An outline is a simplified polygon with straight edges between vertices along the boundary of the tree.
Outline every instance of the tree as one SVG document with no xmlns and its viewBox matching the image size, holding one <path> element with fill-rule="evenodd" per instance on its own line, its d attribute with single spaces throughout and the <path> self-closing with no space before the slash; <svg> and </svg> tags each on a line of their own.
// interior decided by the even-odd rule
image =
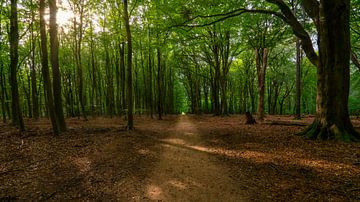
<svg viewBox="0 0 360 202">
<path fill-rule="evenodd" d="M 316 117 L 313 123 L 304 131 L 301 134 L 309 138 L 316 139 L 331 139 L 333 138 L 344 141 L 354 141 L 360 139 L 360 134 L 354 129 L 349 117 L 348 108 L 350 77 L 350 31 L 349 27 L 350 11 L 350 0 L 320 0 L 320 2 L 313 0 L 306 0 L 302 1 L 302 5 L 305 11 L 312 19 L 315 25 L 318 35 L 318 41 L 319 55 L 316 54 L 309 35 L 304 28 L 295 17 L 288 6 L 281 0 L 266 0 L 269 2 L 278 6 L 282 14 L 282 18 L 291 26 L 296 36 L 300 38 L 304 50 L 308 58 L 317 69 L 317 104 Z"/>
<path fill-rule="evenodd" d="M 17 0 L 11 0 L 11 4 L 10 27 L 10 31 L 9 35 L 10 45 L 10 80 L 12 100 L 12 113 L 13 125 L 17 126 L 22 131 L 26 130 L 25 129 L 24 123 L 20 106 L 18 86 L 17 78 L 18 64 L 18 54 L 19 36 L 18 21 Z"/>
<path fill-rule="evenodd" d="M 53 92 L 54 96 L 55 114 L 58 124 L 60 131 L 62 132 L 66 131 L 66 125 L 63 112 L 62 100 L 61 89 L 61 76 L 59 66 L 59 61 L 58 57 L 59 47 L 57 27 L 56 19 L 57 9 L 56 0 L 49 0 L 50 14 L 50 30 L 49 28 L 50 36 L 50 49 L 51 59 L 53 78 Z"/>
<path fill-rule="evenodd" d="M 86 112 L 85 108 L 86 98 L 84 87 L 83 68 L 81 53 L 83 36 L 84 34 L 84 21 L 85 3 L 88 3 L 84 0 L 74 0 L 69 2 L 73 3 L 72 4 L 72 8 L 73 12 L 80 16 L 79 17 L 80 22 L 78 23 L 77 24 L 77 19 L 78 18 L 74 17 L 74 27 L 75 49 L 75 58 L 77 70 L 78 87 L 79 101 L 81 109 L 82 114 L 85 120 L 87 120 Z"/>
<path fill-rule="evenodd" d="M 128 107 L 127 118 L 128 120 L 127 124 L 127 128 L 128 130 L 132 130 L 134 129 L 133 122 L 133 100 L 132 71 L 132 42 L 130 26 L 129 19 L 128 6 L 128 2 L 127 0 L 123 0 L 124 11 L 123 16 L 124 21 L 125 25 L 127 40 L 127 47 L 128 51 L 127 58 L 127 101 Z"/>
<path fill-rule="evenodd" d="M 30 1 L 31 9 L 31 22 L 30 26 L 31 32 L 31 65 L 30 69 L 31 73 L 31 85 L 32 105 L 32 111 L 34 119 L 36 120 L 40 117 L 39 113 L 38 95 L 37 88 L 36 70 L 35 66 L 36 66 L 35 62 L 36 46 L 36 39 L 34 31 L 35 23 L 35 5 L 32 0 Z"/>
<path fill-rule="evenodd" d="M 47 38 L 46 33 L 46 26 L 44 17 L 45 11 L 45 0 L 40 0 L 39 5 L 40 28 L 41 48 L 42 58 L 41 56 L 42 70 L 42 74 L 44 82 L 44 88 L 46 99 L 46 104 L 52 125 L 54 135 L 59 135 L 60 131 L 61 131 L 55 112 L 54 100 L 51 85 L 48 62 Z"/>
</svg>

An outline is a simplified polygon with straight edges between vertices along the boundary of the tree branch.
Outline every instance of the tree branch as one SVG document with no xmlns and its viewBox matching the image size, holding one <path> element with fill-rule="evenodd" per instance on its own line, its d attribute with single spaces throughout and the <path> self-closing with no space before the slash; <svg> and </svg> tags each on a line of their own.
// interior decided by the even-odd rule
<svg viewBox="0 0 360 202">
<path fill-rule="evenodd" d="M 318 56 L 315 51 L 310 37 L 309 35 L 301 24 L 296 18 L 290 8 L 281 0 L 265 0 L 268 2 L 277 5 L 285 17 L 285 21 L 292 29 L 294 33 L 301 41 L 302 46 L 305 53 L 310 62 L 317 67 L 318 67 Z"/>
<path fill-rule="evenodd" d="M 353 51 L 351 49 L 351 59 L 353 63 L 357 68 L 358 66 L 359 72 L 360 70 L 360 61 L 359 60 Z"/>
<path fill-rule="evenodd" d="M 316 0 L 302 0 L 302 6 L 305 11 L 314 21 L 316 23 L 317 20 L 318 22 L 319 14 L 319 7 L 320 5 L 318 1 Z"/>
<path fill-rule="evenodd" d="M 274 11 L 268 10 L 259 9 L 255 10 L 240 8 L 241 9 L 236 9 L 227 13 L 223 13 L 210 15 L 203 16 L 205 15 L 198 15 L 180 24 L 178 24 L 171 27 L 190 27 L 188 28 L 204 27 L 209 26 L 225 20 L 231 18 L 239 16 L 246 13 L 253 13 L 268 14 L 276 16 L 284 20 L 286 20 L 285 16 L 284 16 L 280 13 Z M 213 18 L 216 17 L 221 17 L 217 19 L 208 23 L 203 24 L 189 25 L 187 24 L 199 18 L 207 19 L 208 18 Z"/>
</svg>

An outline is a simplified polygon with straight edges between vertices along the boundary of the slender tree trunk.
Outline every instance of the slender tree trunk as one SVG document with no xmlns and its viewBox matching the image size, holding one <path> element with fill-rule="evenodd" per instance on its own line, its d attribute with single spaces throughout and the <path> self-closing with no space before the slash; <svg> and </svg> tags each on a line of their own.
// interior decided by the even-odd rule
<svg viewBox="0 0 360 202">
<path fill-rule="evenodd" d="M 3 69 L 4 71 L 4 67 L 3 62 L 1 57 L 0 59 L 0 87 L 1 93 L 0 95 L 1 103 L 2 119 L 5 124 L 7 120 L 6 113 L 5 95 L 6 88 L 5 90 L 5 88 L 3 76 L 4 74 Z M 2 37 L 2 18 L 0 17 L 0 37 Z M 3 6 L 3 1 L 0 2 L 1 9 L 0 10 L 0 15 L 1 17 L 3 11 L 2 4 Z M 2 43 L 4 42 L 0 41 L 0 54 L 2 51 Z"/>
<path fill-rule="evenodd" d="M 47 40 L 44 15 L 45 11 L 45 0 L 40 0 L 40 6 L 39 10 L 40 14 L 40 30 L 41 44 L 41 48 L 42 58 L 41 56 L 42 64 L 42 72 L 44 83 L 44 87 L 46 104 L 49 116 L 52 124 L 53 130 L 54 135 L 59 135 L 60 129 L 60 128 L 57 121 L 55 113 L 53 95 L 51 87 L 51 82 L 49 73 L 48 60 Z"/>
<path fill-rule="evenodd" d="M 350 11 L 350 0 L 320 0 L 319 33 L 318 32 L 319 43 L 319 61 L 317 75 L 317 92 L 316 117 L 314 121 L 302 134 L 309 138 L 320 139 L 335 139 L 343 141 L 354 141 L 360 139 L 359 133 L 354 129 L 349 117 L 348 108 L 348 103 L 350 80 L 350 29 L 349 25 Z"/>
<path fill-rule="evenodd" d="M 204 84 L 203 89 L 204 93 L 205 107 L 204 105 L 205 111 L 204 109 L 205 113 L 209 113 L 209 101 L 208 97 L 209 95 L 208 88 L 205 78 L 204 80 Z"/>
<path fill-rule="evenodd" d="M 300 41 L 301 40 L 297 39 L 296 44 L 296 90 L 295 109 L 295 119 L 301 119 L 301 52 L 300 45 L 301 47 Z"/>
<path fill-rule="evenodd" d="M 116 56 L 115 63 L 115 75 L 116 89 L 115 93 L 116 97 L 115 102 L 116 113 L 117 115 L 121 115 L 121 110 L 122 112 L 121 105 L 121 92 L 120 77 L 121 79 L 120 72 L 120 57 L 118 56 Z M 119 43 L 118 45 L 119 53 L 121 48 L 121 43 Z M 120 39 L 119 40 L 120 42 Z"/>
<path fill-rule="evenodd" d="M 126 31 L 127 41 L 128 54 L 127 57 L 127 95 L 128 111 L 128 115 L 127 113 L 128 118 L 127 129 L 132 130 L 134 129 L 133 118 L 133 98 L 132 79 L 132 39 L 129 21 L 128 6 L 128 2 L 127 0 L 123 0 L 124 8 L 124 16 L 123 14 Z"/>
<path fill-rule="evenodd" d="M 33 117 L 36 121 L 39 117 L 39 106 L 38 102 L 37 83 L 36 77 L 35 58 L 36 40 L 34 35 L 34 31 L 35 13 L 33 9 L 31 12 L 31 36 L 31 68 L 30 66 L 31 74 L 31 83 L 32 107 Z M 33 4 L 32 0 L 31 1 L 31 5 L 33 5 Z"/>
<path fill-rule="evenodd" d="M 215 60 L 215 67 L 214 84 L 214 101 L 215 115 L 220 115 L 221 112 L 220 107 L 219 93 L 220 83 L 220 68 L 219 54 L 217 44 L 215 48 L 214 46 L 214 51 L 213 49 Z"/>
<path fill-rule="evenodd" d="M 95 56 L 94 51 L 95 51 L 94 44 L 93 27 L 92 23 L 90 23 L 90 27 L 91 31 L 90 36 L 90 42 L 91 60 L 91 64 L 92 72 L 91 70 L 92 76 L 92 80 L 91 97 L 92 95 L 91 100 L 92 104 L 91 104 L 93 116 L 97 111 L 98 109 L 98 99 L 96 88 L 97 90 L 97 84 L 96 77 L 97 79 L 96 72 Z"/>
<path fill-rule="evenodd" d="M 66 131 L 66 125 L 64 117 L 62 102 L 61 83 L 61 75 L 59 67 L 59 61 L 58 57 L 59 53 L 59 43 L 57 33 L 57 25 L 56 21 L 57 9 L 56 0 L 49 0 L 50 16 L 49 30 L 50 36 L 50 46 L 51 60 L 53 79 L 53 90 L 54 98 L 55 114 L 58 124 L 61 133 Z"/>
<path fill-rule="evenodd" d="M 145 60 L 144 57 L 142 41 L 140 38 L 140 50 L 141 66 L 142 72 L 143 84 L 142 105 L 143 105 L 142 108 L 143 109 L 147 110 L 148 108 L 148 104 L 147 102 L 148 96 L 147 97 L 148 87 L 146 76 L 144 61 Z"/>
<path fill-rule="evenodd" d="M 6 123 L 7 119 L 6 114 L 5 92 L 6 89 L 5 89 L 3 81 L 3 64 L 1 61 L 0 66 L 0 84 L 1 90 L 0 88 L 1 92 L 0 97 L 1 101 L 2 117 L 3 123 Z M 1 50 L 1 43 L 0 45 L 0 52 Z"/>
<path fill-rule="evenodd" d="M 13 124 L 18 127 L 22 131 L 26 130 L 25 129 L 20 104 L 17 78 L 18 60 L 18 48 L 19 38 L 18 23 L 17 0 L 11 0 L 11 4 L 10 27 L 10 33 L 9 37 L 10 45 L 10 82 L 11 86 L 12 104 L 12 114 Z"/>
<path fill-rule="evenodd" d="M 120 46 L 120 75 L 121 91 L 121 95 L 122 99 L 121 103 L 122 107 L 122 112 L 120 113 L 125 113 L 124 111 L 126 107 L 126 75 L 125 58 L 125 44 L 123 41 Z"/>
<path fill-rule="evenodd" d="M 157 49 L 157 101 L 158 115 L 158 119 L 161 120 L 162 120 L 162 94 L 161 77 L 161 54 L 159 46 Z"/>
<path fill-rule="evenodd" d="M 149 89 L 148 94 L 149 92 L 148 98 L 150 114 L 151 118 L 153 118 L 153 90 L 152 85 L 153 87 L 152 82 L 152 72 L 153 70 L 151 56 L 150 47 L 149 47 L 148 64 L 148 77 Z"/>
</svg>

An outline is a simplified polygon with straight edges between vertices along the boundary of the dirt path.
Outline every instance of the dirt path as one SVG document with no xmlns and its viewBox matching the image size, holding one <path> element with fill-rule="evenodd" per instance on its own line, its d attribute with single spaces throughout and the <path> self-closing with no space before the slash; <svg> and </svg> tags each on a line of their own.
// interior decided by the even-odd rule
<svg viewBox="0 0 360 202">
<path fill-rule="evenodd" d="M 232 179 L 227 176 L 226 169 L 216 162 L 215 157 L 205 152 L 201 145 L 203 141 L 200 134 L 195 125 L 186 115 L 179 118 L 175 127 L 169 129 L 167 138 L 155 138 L 160 141 L 163 148 L 162 156 L 160 157 L 160 161 L 156 166 L 150 176 L 146 189 L 147 197 L 153 200 L 176 201 L 220 201 L 225 199 L 228 201 L 243 201 L 244 197 L 240 190 L 235 186 Z"/>
<path fill-rule="evenodd" d="M 293 134 L 303 130 L 304 126 L 286 126 L 261 123 L 246 126 L 244 116 L 216 117 L 210 115 L 188 116 L 167 116 L 161 121 L 144 116 L 136 116 L 136 130 L 131 132 L 125 130 L 126 121 L 121 118 L 95 118 L 85 121 L 76 118 L 67 120 L 69 127 L 68 132 L 58 137 L 51 136 L 50 122 L 44 119 L 36 122 L 27 119 L 28 132 L 20 133 L 9 125 L 0 123 L 0 201 L 16 200 L 25 201 L 182 201 L 360 201 L 360 145 L 356 143 L 348 144 L 329 141 L 309 141 Z M 291 116 L 268 116 L 266 121 L 293 121 Z M 360 127 L 360 119 L 352 119 L 356 127 Z M 311 123 L 312 119 L 308 117 L 302 123 Z"/>
</svg>

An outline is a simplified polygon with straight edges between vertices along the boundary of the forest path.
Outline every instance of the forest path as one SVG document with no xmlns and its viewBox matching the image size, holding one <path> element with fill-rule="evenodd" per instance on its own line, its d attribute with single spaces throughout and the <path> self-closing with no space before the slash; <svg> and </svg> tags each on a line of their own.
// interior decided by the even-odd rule
<svg viewBox="0 0 360 202">
<path fill-rule="evenodd" d="M 201 146 L 204 141 L 195 124 L 186 116 L 181 116 L 174 127 L 168 127 L 167 136 L 162 138 L 155 137 L 160 142 L 163 149 L 160 159 L 147 181 L 146 190 L 147 197 L 152 200 L 175 201 L 221 201 L 225 199 L 228 201 L 244 201 L 244 195 L 235 184 L 231 178 L 227 175 L 226 168 L 216 161 L 216 157 L 207 152 L 207 147 Z"/>
</svg>

